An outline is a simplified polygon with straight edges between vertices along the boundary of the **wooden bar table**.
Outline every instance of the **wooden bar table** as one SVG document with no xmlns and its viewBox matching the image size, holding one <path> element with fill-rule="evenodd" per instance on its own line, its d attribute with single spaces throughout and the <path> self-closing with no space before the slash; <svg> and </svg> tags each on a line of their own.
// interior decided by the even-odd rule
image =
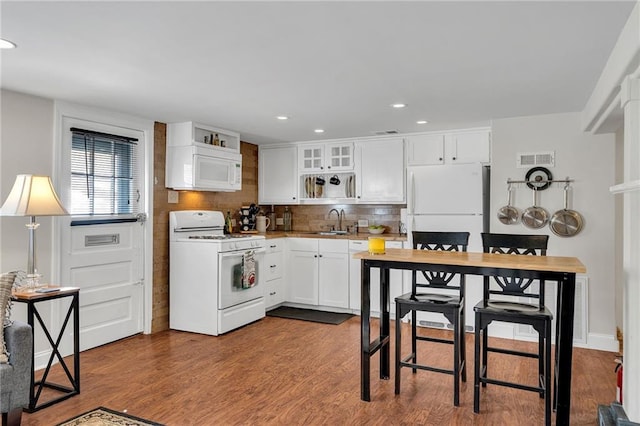
<svg viewBox="0 0 640 426">
<path fill-rule="evenodd" d="M 80 393 L 79 326 L 79 288 L 73 287 L 48 287 L 53 290 L 49 292 L 16 292 L 12 294 L 12 300 L 27 304 L 27 320 L 33 331 L 33 337 L 35 337 L 35 320 L 37 320 L 49 343 L 51 351 L 46 368 L 40 380 L 35 381 L 35 367 L 32 360 L 32 368 L 29 404 L 25 411 L 33 412 L 69 398 Z M 59 332 L 55 339 L 51 336 L 51 332 L 37 309 L 37 303 L 68 297 L 72 298 Z M 68 324 L 73 314 L 73 374 L 69 369 L 63 357 L 59 351 L 59 347 Z M 47 380 L 51 368 L 56 357 L 62 367 L 71 386 L 57 384 Z M 63 393 L 61 395 L 38 404 L 41 394 L 45 387 Z M 35 353 L 35 345 L 33 345 L 32 359 Z"/>
<path fill-rule="evenodd" d="M 569 425 L 570 409 L 575 287 L 575 273 L 586 273 L 586 267 L 575 257 L 542 256 L 438 251 L 405 249 L 386 249 L 385 254 L 355 253 L 354 258 L 361 259 L 361 400 L 370 401 L 370 359 L 373 354 L 380 350 L 380 379 L 390 379 L 390 326 L 389 273 L 390 269 L 410 270 L 431 270 L 476 275 L 504 275 L 558 282 L 557 310 L 554 395 L 557 425 Z M 380 336 L 371 342 L 370 315 L 370 268 L 380 268 Z"/>
</svg>

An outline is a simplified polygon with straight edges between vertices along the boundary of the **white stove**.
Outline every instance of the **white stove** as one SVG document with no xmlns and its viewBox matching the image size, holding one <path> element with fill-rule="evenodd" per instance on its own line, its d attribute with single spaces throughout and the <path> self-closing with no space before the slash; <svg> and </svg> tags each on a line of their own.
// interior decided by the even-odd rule
<svg viewBox="0 0 640 426">
<path fill-rule="evenodd" d="M 170 328 L 213 335 L 221 334 L 265 317 L 264 291 L 262 279 L 265 247 L 265 237 L 261 235 L 247 234 L 224 235 L 224 217 L 221 211 L 211 211 L 190 210 L 170 212 L 169 216 L 170 248 Z"/>
</svg>

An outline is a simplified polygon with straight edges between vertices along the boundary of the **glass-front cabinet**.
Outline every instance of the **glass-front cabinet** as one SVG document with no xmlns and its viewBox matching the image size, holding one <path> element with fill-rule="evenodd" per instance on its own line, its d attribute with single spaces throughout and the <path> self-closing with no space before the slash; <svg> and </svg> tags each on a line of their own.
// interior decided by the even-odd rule
<svg viewBox="0 0 640 426">
<path fill-rule="evenodd" d="M 301 173 L 314 172 L 324 172 L 353 170 L 354 165 L 353 160 L 353 143 L 349 142 L 337 142 L 335 143 L 328 143 L 308 145 L 302 145 L 298 147 L 299 165 L 299 170 Z"/>
</svg>

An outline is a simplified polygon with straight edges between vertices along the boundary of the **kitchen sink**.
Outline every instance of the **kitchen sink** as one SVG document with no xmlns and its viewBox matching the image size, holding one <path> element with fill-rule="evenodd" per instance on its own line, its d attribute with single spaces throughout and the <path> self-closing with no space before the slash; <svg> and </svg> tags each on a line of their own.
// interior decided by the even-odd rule
<svg viewBox="0 0 640 426">
<path fill-rule="evenodd" d="M 321 232 L 316 232 L 317 235 L 334 236 L 332 235 L 347 235 L 347 231 L 319 231 Z"/>
</svg>

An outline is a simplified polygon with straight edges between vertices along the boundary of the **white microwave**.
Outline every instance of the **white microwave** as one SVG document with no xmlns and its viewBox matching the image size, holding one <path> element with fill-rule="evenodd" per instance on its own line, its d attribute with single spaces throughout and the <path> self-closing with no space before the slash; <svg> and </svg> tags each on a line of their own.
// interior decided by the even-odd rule
<svg viewBox="0 0 640 426">
<path fill-rule="evenodd" d="M 167 147 L 166 174 L 166 187 L 178 190 L 221 191 L 236 191 L 241 190 L 242 178 L 242 158 L 241 154 L 223 151 L 212 148 L 189 146 L 179 146 L 175 147 Z"/>
</svg>

